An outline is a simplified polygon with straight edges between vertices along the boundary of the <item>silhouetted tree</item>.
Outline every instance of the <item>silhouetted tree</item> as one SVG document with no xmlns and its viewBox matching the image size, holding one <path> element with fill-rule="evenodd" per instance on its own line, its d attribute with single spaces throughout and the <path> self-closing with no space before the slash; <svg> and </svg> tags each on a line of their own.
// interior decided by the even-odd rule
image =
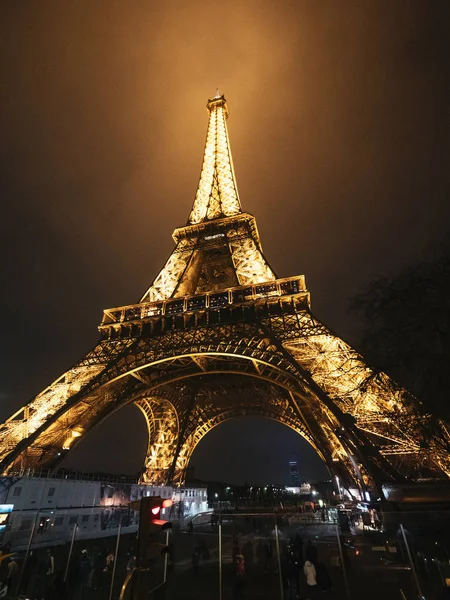
<svg viewBox="0 0 450 600">
<path fill-rule="evenodd" d="M 364 331 L 360 347 L 363 354 L 376 370 L 385 372 L 419 398 L 423 404 L 419 410 L 429 411 L 450 423 L 450 242 L 446 242 L 430 257 L 417 264 L 405 267 L 393 275 L 374 279 L 352 302 L 352 308 L 361 314 L 364 322 Z"/>
</svg>

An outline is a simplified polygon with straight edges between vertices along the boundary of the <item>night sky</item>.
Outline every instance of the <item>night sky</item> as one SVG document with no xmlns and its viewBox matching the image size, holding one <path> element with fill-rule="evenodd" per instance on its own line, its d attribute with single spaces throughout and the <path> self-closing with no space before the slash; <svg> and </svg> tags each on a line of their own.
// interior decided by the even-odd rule
<svg viewBox="0 0 450 600">
<path fill-rule="evenodd" d="M 371 278 L 413 261 L 448 234 L 450 218 L 450 35 L 450 4 L 447 0 L 396 2 L 250 0 L 224 3 L 81 0 L 26 2 L 4 0 L 0 5 L 1 316 L 0 419 L 7 417 L 78 360 L 95 342 L 103 309 L 137 301 L 162 266 L 173 247 L 171 232 L 186 222 L 198 183 L 207 123 L 206 101 L 219 87 L 227 97 L 231 113 L 228 125 L 242 208 L 256 216 L 265 253 L 279 277 L 305 273 L 315 314 L 350 342 L 358 342 L 358 324 L 348 310 L 349 299 Z M 301 476 L 320 479 L 326 473 L 306 443 L 281 425 L 249 418 L 221 425 L 201 442 L 192 458 L 198 477 L 243 481 L 288 483 L 287 461 L 299 459 Z M 85 439 L 69 461 L 74 467 L 137 472 L 146 446 L 144 424 L 136 408 L 128 407 Z M 229 451 L 230 460 L 219 462 L 220 448 Z M 233 458 L 241 444 L 240 461 Z"/>
</svg>

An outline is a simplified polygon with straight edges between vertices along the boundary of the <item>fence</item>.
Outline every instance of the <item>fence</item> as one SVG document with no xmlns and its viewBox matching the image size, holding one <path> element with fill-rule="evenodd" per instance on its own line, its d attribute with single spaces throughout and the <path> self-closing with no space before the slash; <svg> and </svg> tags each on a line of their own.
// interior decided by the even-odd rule
<svg viewBox="0 0 450 600">
<path fill-rule="evenodd" d="M 124 513 L 115 515 L 120 527 L 103 531 L 104 537 L 84 531 L 82 521 L 73 522 L 70 537 L 61 543 L 55 539 L 42 544 L 39 531 L 41 520 L 37 518 L 28 533 L 28 542 L 17 547 L 20 578 L 12 582 L 11 597 L 16 597 L 16 591 L 25 598 L 36 596 L 64 600 L 68 587 L 74 600 L 140 600 L 145 598 L 170 600 L 196 598 L 227 600 L 244 593 L 246 600 L 265 598 L 287 600 L 299 597 L 308 598 L 312 590 L 308 584 L 316 582 L 320 591 L 328 591 L 327 598 L 335 600 L 391 600 L 438 599 L 446 580 L 450 575 L 449 512 L 386 513 L 378 520 L 343 511 L 332 510 L 313 513 L 235 512 L 215 512 L 210 519 L 161 533 L 152 543 L 153 553 L 140 570 L 135 569 L 135 532 L 131 532 Z M 11 553 L 16 549 L 11 539 Z"/>
</svg>

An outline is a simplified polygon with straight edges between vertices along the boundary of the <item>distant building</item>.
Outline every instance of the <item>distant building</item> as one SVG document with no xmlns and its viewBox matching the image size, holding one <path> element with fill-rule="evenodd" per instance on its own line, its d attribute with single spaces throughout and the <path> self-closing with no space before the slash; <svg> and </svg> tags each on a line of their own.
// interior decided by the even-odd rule
<svg viewBox="0 0 450 600">
<path fill-rule="evenodd" d="M 287 492 L 292 493 L 298 495 L 307 495 L 311 494 L 311 485 L 307 482 L 301 482 L 303 483 L 299 486 L 289 486 L 285 488 Z"/>
<path fill-rule="evenodd" d="M 134 478 L 116 476 L 68 473 L 50 477 L 0 477 L 0 526 L 3 518 L 5 526 L 0 528 L 0 542 L 11 542 L 13 548 L 26 547 L 32 531 L 34 532 L 33 545 L 61 544 L 69 541 L 77 524 L 77 539 L 85 539 L 115 535 L 121 521 L 123 534 L 137 532 L 139 513 L 129 509 L 129 503 L 146 496 L 156 496 L 173 501 L 173 507 L 161 509 L 161 519 L 176 520 L 193 517 L 208 509 L 206 487 L 175 488 L 171 486 L 159 486 L 138 483 Z M 12 512 L 3 514 L 7 510 Z"/>
<path fill-rule="evenodd" d="M 294 487 L 298 487 L 300 482 L 299 478 L 298 463 L 296 462 L 290 462 L 289 464 L 291 481 L 291 485 Z"/>
</svg>

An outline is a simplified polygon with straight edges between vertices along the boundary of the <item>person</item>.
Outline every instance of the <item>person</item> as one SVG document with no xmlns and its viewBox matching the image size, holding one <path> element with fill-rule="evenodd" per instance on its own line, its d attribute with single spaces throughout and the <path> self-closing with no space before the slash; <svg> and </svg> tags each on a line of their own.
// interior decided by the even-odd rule
<svg viewBox="0 0 450 600">
<path fill-rule="evenodd" d="M 300 565 L 296 554 L 293 546 L 290 546 L 288 550 L 287 559 L 286 564 L 284 568 L 285 576 L 287 580 L 287 587 L 289 590 L 289 594 L 293 597 L 298 597 L 299 591 L 299 577 Z"/>
<path fill-rule="evenodd" d="M 67 587 L 64 581 L 64 575 L 63 571 L 58 571 L 55 576 L 51 584 L 46 597 L 47 600 L 65 600 L 67 597 Z"/>
<path fill-rule="evenodd" d="M 243 554 L 237 554 L 235 560 L 235 566 L 236 570 L 235 573 L 236 580 L 235 581 L 234 596 L 235 600 L 237 600 L 244 597 L 245 581 L 245 560 Z"/>
<path fill-rule="evenodd" d="M 265 552 L 265 556 L 264 571 L 267 572 L 269 565 L 269 564 L 272 565 L 273 549 L 272 542 L 268 536 L 266 540 L 264 548 Z"/>
<path fill-rule="evenodd" d="M 50 548 L 47 548 L 46 552 L 39 557 L 37 563 L 37 570 L 35 588 L 36 588 L 35 595 L 39 598 L 45 598 L 53 580 L 53 577 L 55 569 L 55 562 Z"/>
<path fill-rule="evenodd" d="M 194 529 L 193 525 L 193 521 L 191 520 L 190 519 L 188 526 L 188 534 L 191 535 L 193 534 L 193 529 Z"/>
<path fill-rule="evenodd" d="M 8 546 L 4 545 L 0 550 L 0 580 L 6 587 L 7 572 L 7 568 L 8 562 L 12 555 Z M 4 593 L 6 596 L 6 591 Z"/>
<path fill-rule="evenodd" d="M 198 573 L 199 563 L 201 552 L 201 547 L 199 543 L 196 543 L 193 549 L 192 560 L 193 572 L 196 577 Z"/>
<path fill-rule="evenodd" d="M 201 558 L 206 562 L 209 560 L 210 554 L 209 550 L 204 540 L 205 539 L 200 539 L 198 544 L 199 544 Z"/>
<path fill-rule="evenodd" d="M 7 563 L 3 562 L 4 566 L 6 563 L 6 574 L 3 581 L 0 584 L 0 598 L 11 597 L 15 597 L 14 593 L 19 569 L 17 562 L 14 554 L 9 554 L 9 558 Z"/>
<path fill-rule="evenodd" d="M 14 595 L 14 590 L 17 580 L 19 572 L 19 567 L 15 555 L 13 555 L 9 560 L 8 564 L 7 579 L 6 579 L 9 591 L 11 595 Z"/>
<path fill-rule="evenodd" d="M 115 557 L 113 553 L 112 553 L 109 549 L 106 554 L 105 565 L 104 571 L 112 571 L 113 566 Z"/>
<path fill-rule="evenodd" d="M 445 587 L 443 591 L 442 592 L 441 596 L 439 596 L 439 600 L 450 600 L 450 578 L 446 578 L 445 581 Z"/>
<path fill-rule="evenodd" d="M 253 563 L 254 551 L 254 538 L 248 538 L 246 542 L 244 544 L 241 552 L 244 557 L 245 564 L 247 570 L 250 568 Z"/>
<path fill-rule="evenodd" d="M 299 533 L 296 533 L 294 540 L 294 545 L 295 551 L 300 562 L 300 564 L 303 560 L 303 542 L 302 538 Z"/>
<path fill-rule="evenodd" d="M 20 596 L 21 592 L 25 597 L 29 596 L 28 592 L 29 588 L 34 590 L 34 582 L 36 574 L 37 558 L 35 550 L 30 550 L 28 557 L 25 563 L 24 568 L 20 590 L 19 588 L 18 592 Z"/>
<path fill-rule="evenodd" d="M 325 564 L 319 562 L 315 565 L 316 571 L 316 579 L 318 587 L 323 591 L 328 591 L 334 588 L 329 574 Z"/>
<path fill-rule="evenodd" d="M 136 568 L 137 564 L 137 560 L 136 555 L 132 555 L 129 559 L 126 567 L 127 573 L 132 571 Z"/>
<path fill-rule="evenodd" d="M 91 560 L 86 549 L 83 549 L 78 559 L 77 572 L 76 591 L 75 598 L 79 598 L 80 600 L 84 597 L 86 589 L 88 586 L 89 579 L 91 571 Z"/>
<path fill-rule="evenodd" d="M 103 576 L 102 578 L 103 582 L 103 586 L 106 590 L 110 587 L 115 557 L 113 553 L 109 550 L 106 551 L 105 565 L 103 569 Z"/>
<path fill-rule="evenodd" d="M 315 596 L 318 587 L 317 584 L 316 573 L 316 569 L 314 563 L 309 560 L 306 560 L 304 566 L 304 572 L 308 591 L 307 594 L 307 598 L 310 598 L 311 596 Z"/>
<path fill-rule="evenodd" d="M 103 578 L 104 580 L 103 571 L 106 561 L 107 551 L 108 550 L 104 549 L 100 551 L 96 550 L 93 554 L 92 563 L 92 571 L 91 586 L 95 591 L 99 591 L 103 590 Z"/>
<path fill-rule="evenodd" d="M 310 539 L 306 548 L 305 555 L 305 559 L 315 565 L 317 562 L 318 558 L 318 554 L 317 549 L 314 545 Z"/>
<path fill-rule="evenodd" d="M 236 556 L 241 553 L 240 552 L 238 537 L 235 535 L 233 535 L 232 542 L 232 559 L 234 564 L 236 560 Z"/>
</svg>

